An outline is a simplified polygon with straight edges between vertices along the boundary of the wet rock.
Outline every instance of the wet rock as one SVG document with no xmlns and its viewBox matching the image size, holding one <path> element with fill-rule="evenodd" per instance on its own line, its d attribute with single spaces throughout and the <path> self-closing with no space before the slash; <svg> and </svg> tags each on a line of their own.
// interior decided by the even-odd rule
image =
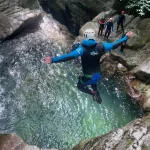
<svg viewBox="0 0 150 150">
<path fill-rule="evenodd" d="M 127 69 L 123 64 L 119 63 L 118 63 L 117 67 L 119 70 L 120 71 L 126 72 L 127 70 Z"/>
<path fill-rule="evenodd" d="M 40 9 L 39 1 L 37 0 L 19 0 L 19 5 L 24 8 L 35 9 Z"/>
<path fill-rule="evenodd" d="M 145 92 L 145 100 L 143 104 L 143 107 L 145 111 L 150 111 L 150 86 Z"/>
<path fill-rule="evenodd" d="M 21 27 L 25 27 L 27 25 L 31 24 L 40 17 L 41 13 L 41 11 L 37 10 L 24 9 L 20 6 L 20 2 L 19 0 L 13 1 L 6 1 L 0 0 L 0 33 L 0 40 L 2 40 L 13 34 L 13 33 Z"/>
<path fill-rule="evenodd" d="M 21 138 L 17 136 L 12 134 L 13 135 L 0 135 L 0 146 L 1 150 L 40 150 L 38 147 L 34 146 L 29 146 L 25 143 L 24 142 Z"/>
<path fill-rule="evenodd" d="M 81 0 L 83 1 L 77 0 L 73 0 L 69 1 L 63 0 L 50 0 L 52 1 L 44 0 L 40 0 L 40 4 L 41 4 L 44 10 L 52 14 L 53 14 L 54 17 L 62 23 L 66 25 L 72 33 L 78 34 L 78 32 L 81 26 L 86 22 L 90 20 L 99 13 L 103 11 L 107 11 L 110 10 L 115 2 L 115 0 L 110 0 L 112 1 L 106 0 L 98 0 L 95 2 L 90 1 L 92 0 Z"/>
<path fill-rule="evenodd" d="M 124 127 L 120 129 L 118 129 L 100 137 L 89 139 L 91 140 L 84 141 L 79 144 L 72 149 L 74 150 L 113 150 L 111 149 L 120 150 L 134 150 L 132 149 L 140 150 L 144 149 L 144 148 L 148 150 L 150 146 L 150 115 L 139 119 L 137 119 L 130 123 Z"/>
<path fill-rule="evenodd" d="M 138 66 L 132 71 L 135 75 L 137 78 L 138 79 L 146 83 L 146 84 L 150 84 L 150 58 L 148 59 L 147 59 Z"/>
<path fill-rule="evenodd" d="M 35 9 L 33 10 L 29 9 L 30 7 L 35 8 L 40 8 L 38 1 L 36 0 L 28 1 L 30 0 L 25 0 L 6 1 L 0 0 L 0 40 L 10 39 L 11 38 L 17 35 L 21 34 L 25 34 L 34 32 L 37 30 L 42 30 L 42 32 L 44 32 L 41 36 L 44 34 L 46 40 L 50 38 L 54 40 L 56 42 L 60 43 L 64 45 L 65 43 L 67 44 L 71 42 L 72 42 L 73 38 L 65 26 L 61 25 L 60 23 L 53 19 L 53 18 L 49 13 L 49 15 L 45 13 L 41 10 Z M 65 40 L 67 40 L 67 43 L 66 42 Z"/>
<path fill-rule="evenodd" d="M 117 62 L 113 60 L 109 53 L 106 53 L 106 54 L 102 56 L 100 60 L 101 66 L 100 65 L 102 73 L 104 76 L 111 76 L 115 74 L 117 66 L 116 68 L 117 64 Z"/>
<path fill-rule="evenodd" d="M 21 138 L 14 134 L 9 134 L 5 135 L 0 135 L 0 149 L 3 150 L 39 150 L 41 149 L 36 146 L 32 146 L 25 143 Z M 58 150 L 56 149 L 49 149 L 50 150 Z M 47 149 L 45 149 L 45 150 L 49 150 Z"/>
</svg>

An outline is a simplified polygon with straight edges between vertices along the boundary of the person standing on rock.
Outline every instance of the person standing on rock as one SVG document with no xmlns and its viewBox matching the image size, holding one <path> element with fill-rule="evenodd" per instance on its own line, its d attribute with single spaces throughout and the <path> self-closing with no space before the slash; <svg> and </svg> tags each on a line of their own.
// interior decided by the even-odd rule
<svg viewBox="0 0 150 150">
<path fill-rule="evenodd" d="M 113 33 L 114 28 L 113 30 L 114 27 L 113 23 L 113 19 L 111 18 L 106 22 L 105 27 L 106 28 L 104 37 L 105 37 L 107 40 L 110 35 L 112 30 Z"/>
<path fill-rule="evenodd" d="M 103 42 L 97 43 L 96 39 L 96 35 L 94 30 L 92 29 L 86 29 L 84 33 L 84 40 L 81 41 L 80 45 L 77 46 L 75 50 L 72 51 L 67 54 L 64 54 L 60 56 L 56 57 L 52 57 L 50 56 L 43 58 L 43 61 L 47 64 L 63 62 L 77 58 L 80 56 L 81 56 L 81 62 L 83 75 L 81 76 L 79 76 L 79 78 L 77 86 L 79 90 L 85 93 L 92 95 L 94 101 L 97 101 L 100 105 L 102 101 L 99 92 L 97 88 L 97 84 L 101 78 L 102 77 L 99 64 L 100 64 L 100 59 L 105 53 L 110 51 L 113 49 L 115 49 L 124 42 L 128 40 L 133 34 L 132 32 L 128 32 L 124 37 L 116 41 L 111 43 Z"/>
<path fill-rule="evenodd" d="M 102 36 L 104 28 L 106 21 L 105 16 L 104 16 L 97 22 L 99 23 L 99 27 L 98 36 Z"/>
<path fill-rule="evenodd" d="M 119 26 L 121 26 L 123 34 L 124 34 L 124 26 L 126 18 L 125 15 L 125 11 L 123 11 L 125 10 L 121 11 L 121 13 L 117 18 L 117 32 L 119 28 Z"/>
</svg>

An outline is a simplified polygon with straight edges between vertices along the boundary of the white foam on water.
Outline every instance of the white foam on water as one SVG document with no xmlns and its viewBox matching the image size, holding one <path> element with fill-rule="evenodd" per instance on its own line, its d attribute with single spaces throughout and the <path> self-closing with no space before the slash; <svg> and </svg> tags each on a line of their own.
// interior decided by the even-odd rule
<svg viewBox="0 0 150 150">
<path fill-rule="evenodd" d="M 1 85 L 0 86 L 0 95 L 4 93 L 5 89 L 4 91 L 4 87 L 3 89 Z"/>
<path fill-rule="evenodd" d="M 8 69 L 10 75 L 15 79 L 16 79 L 16 88 L 19 88 L 21 83 L 20 80 L 20 76 L 21 76 L 19 71 L 15 70 L 15 68 L 10 68 L 12 69 Z"/>
<path fill-rule="evenodd" d="M 4 58 L 1 54 L 0 57 L 0 64 L 3 60 Z"/>
<path fill-rule="evenodd" d="M 3 112 L 5 109 L 4 105 L 3 107 L 2 104 L 0 104 L 0 118 L 2 116 Z"/>
</svg>

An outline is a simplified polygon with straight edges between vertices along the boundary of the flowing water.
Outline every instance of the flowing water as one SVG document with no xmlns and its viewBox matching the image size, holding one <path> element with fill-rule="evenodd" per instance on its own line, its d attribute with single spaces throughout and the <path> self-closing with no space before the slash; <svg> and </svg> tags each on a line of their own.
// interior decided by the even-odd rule
<svg viewBox="0 0 150 150">
<path fill-rule="evenodd" d="M 73 62 L 68 62 L 56 64 L 48 65 L 41 63 L 41 58 L 45 55 L 56 55 L 62 53 L 61 48 L 52 41 L 47 42 L 43 40 L 39 39 L 40 34 L 36 33 L 36 34 L 33 33 L 19 38 L 4 42 L 0 46 L 0 121 L 0 133 L 15 133 L 23 138 L 28 143 L 44 148 L 58 148 L 63 149 L 72 147 L 80 141 L 89 138 L 98 136 L 106 133 L 112 130 L 125 125 L 132 120 L 140 116 L 140 112 L 138 106 L 132 103 L 130 98 L 122 91 L 118 83 L 117 79 L 110 79 L 103 77 L 102 81 L 98 84 L 101 95 L 103 101 L 101 105 L 92 100 L 91 96 L 81 92 L 75 87 L 81 70 L 80 65 Z"/>
</svg>

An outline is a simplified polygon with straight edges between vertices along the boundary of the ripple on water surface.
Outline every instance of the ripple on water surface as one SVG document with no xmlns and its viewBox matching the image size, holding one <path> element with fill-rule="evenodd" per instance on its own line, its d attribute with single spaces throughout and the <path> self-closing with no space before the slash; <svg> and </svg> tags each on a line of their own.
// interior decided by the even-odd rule
<svg viewBox="0 0 150 150">
<path fill-rule="evenodd" d="M 78 74 L 74 68 L 69 63 L 64 65 L 63 64 L 59 64 L 51 66 L 48 66 L 48 68 L 40 70 L 41 74 L 35 72 L 33 73 L 39 76 L 35 78 L 33 74 L 29 74 L 26 78 L 22 83 L 22 87 L 16 90 L 16 101 L 19 103 L 21 100 L 22 105 L 19 109 L 19 113 L 16 114 L 18 119 L 16 121 L 15 128 L 15 132 L 28 142 L 28 143 L 37 145 L 41 147 L 50 148 L 54 147 L 57 148 L 68 148 L 73 146 L 82 140 L 93 137 L 101 135 L 106 133 L 113 129 L 120 127 L 126 124 L 135 118 L 139 117 L 140 113 L 137 106 L 132 103 L 130 98 L 126 94 L 122 92 L 118 85 L 116 81 L 112 80 L 107 80 L 103 79 L 103 81 L 99 83 L 99 89 L 103 100 L 102 105 L 97 104 L 96 102 L 92 100 L 92 97 L 79 91 L 76 87 L 77 78 Z M 48 69 L 52 71 L 47 72 Z M 55 71 L 55 74 L 51 73 Z"/>
<path fill-rule="evenodd" d="M 28 143 L 44 148 L 51 148 L 53 147 L 62 149 L 71 147 L 78 143 L 79 141 L 104 134 L 116 128 L 123 126 L 135 118 L 139 117 L 140 113 L 137 106 L 131 103 L 131 99 L 124 93 L 122 91 L 116 81 L 111 79 L 107 80 L 103 79 L 99 84 L 99 88 L 103 101 L 101 106 L 94 101 L 93 101 L 91 96 L 81 92 L 75 87 L 78 79 L 78 75 L 80 71 L 77 66 L 68 62 L 58 64 L 46 65 L 39 63 L 38 58 L 41 58 L 41 54 L 45 50 L 45 54 L 49 54 L 49 48 L 55 54 L 55 48 L 48 44 L 48 48 L 44 47 L 45 43 L 40 41 L 39 48 L 37 44 L 33 50 L 34 38 L 27 38 L 25 41 L 23 37 L 23 42 L 16 40 L 14 41 L 19 44 L 9 43 L 3 46 L 3 50 L 0 52 L 0 64 L 3 59 L 1 53 L 6 53 L 7 58 L 12 58 L 16 57 L 15 63 L 10 63 L 13 61 L 9 60 L 10 67 L 4 63 L 3 70 L 6 70 L 1 74 L 4 74 L 3 79 L 0 78 L 0 93 L 0 133 L 10 133 L 15 132 L 20 136 Z M 40 35 L 36 36 L 39 40 Z"/>
</svg>

